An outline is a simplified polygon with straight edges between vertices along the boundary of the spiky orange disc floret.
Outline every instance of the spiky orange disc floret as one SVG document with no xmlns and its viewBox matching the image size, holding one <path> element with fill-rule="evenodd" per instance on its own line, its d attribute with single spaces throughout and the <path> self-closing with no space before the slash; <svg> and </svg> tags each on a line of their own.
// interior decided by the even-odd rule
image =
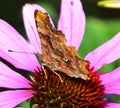
<svg viewBox="0 0 120 108">
<path fill-rule="evenodd" d="M 66 75 L 60 72 L 59 73 L 63 81 L 62 83 L 60 79 L 54 72 L 53 72 L 47 68 L 46 69 L 47 79 L 46 77 L 43 70 L 38 69 L 34 74 L 33 79 L 34 77 L 34 81 L 32 85 L 32 89 L 34 92 L 34 97 L 31 101 L 31 105 L 36 105 L 37 107 L 37 108 L 41 107 L 46 108 L 94 108 L 98 106 L 100 105 L 98 104 L 104 103 L 106 99 L 103 97 L 102 97 L 104 93 L 104 87 L 101 83 L 101 80 L 99 79 L 99 75 L 97 75 L 97 72 L 93 72 L 92 73 L 93 69 L 90 69 L 88 65 L 87 68 L 89 70 L 90 74 L 89 73 L 90 80 L 83 80 L 80 78 L 73 78 Z"/>
</svg>

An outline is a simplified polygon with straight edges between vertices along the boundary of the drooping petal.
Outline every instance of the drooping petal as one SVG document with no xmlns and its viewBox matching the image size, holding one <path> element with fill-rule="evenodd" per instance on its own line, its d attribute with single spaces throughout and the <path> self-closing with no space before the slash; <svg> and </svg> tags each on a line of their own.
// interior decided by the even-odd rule
<svg viewBox="0 0 120 108">
<path fill-rule="evenodd" d="M 120 108 L 120 104 L 116 103 L 108 103 L 106 107 L 104 108 Z"/>
<path fill-rule="evenodd" d="M 7 66 L 1 62 L 0 63 L 0 87 L 13 88 L 30 88 L 31 86 L 30 85 L 30 81 L 25 78 L 11 69 Z"/>
<path fill-rule="evenodd" d="M 13 108 L 20 103 L 32 97 L 33 96 L 31 91 L 29 90 L 11 90 L 13 91 L 8 91 L 0 92 L 0 108 Z"/>
<path fill-rule="evenodd" d="M 110 40 L 105 43 L 93 51 L 88 54 L 85 58 L 85 59 L 90 61 L 91 63 L 91 67 L 94 66 L 96 71 L 97 70 L 99 69 L 106 64 L 108 64 L 120 58 L 120 32 Z"/>
<path fill-rule="evenodd" d="M 101 105 L 97 108 L 120 108 L 120 104 L 116 103 L 106 103 L 106 105 Z"/>
<path fill-rule="evenodd" d="M 120 85 L 119 87 L 120 81 L 120 67 L 118 67 L 118 68 L 114 70 L 111 72 L 105 73 L 100 75 L 100 79 L 102 80 L 102 83 L 105 87 L 105 93 L 108 94 L 120 94 Z"/>
<path fill-rule="evenodd" d="M 34 70 L 38 65 L 39 67 L 39 64 L 34 54 L 30 54 L 29 55 L 29 51 L 31 53 L 33 48 L 27 41 L 25 41 L 23 37 L 12 27 L 7 23 L 5 21 L 1 20 L 0 21 L 0 57 L 4 58 L 5 59 L 9 62 L 11 63 L 18 68 L 20 68 L 25 69 L 30 71 L 34 71 Z M 10 52 L 7 50 L 18 51 L 16 52 Z M 23 52 L 24 53 L 19 53 L 19 52 Z"/>
<path fill-rule="evenodd" d="M 36 53 L 41 53 L 42 52 L 41 49 L 40 38 L 39 38 L 35 22 L 34 16 L 34 12 L 36 9 L 40 10 L 44 12 L 48 12 L 47 11 L 38 5 L 34 4 L 25 4 L 23 8 L 23 18 L 24 22 L 27 35 L 30 42 L 34 47 L 36 49 L 35 52 Z M 52 24 L 54 23 L 52 21 L 51 18 L 50 19 Z"/>
<path fill-rule="evenodd" d="M 82 4 L 81 4 L 80 0 L 62 0 L 61 4 L 61 8 L 60 17 L 58 25 L 58 29 L 62 30 L 65 35 L 67 39 L 67 45 L 71 45 L 76 47 L 76 49 L 78 49 L 82 40 L 84 34 L 85 26 L 85 16 L 84 12 L 82 8 Z"/>
</svg>

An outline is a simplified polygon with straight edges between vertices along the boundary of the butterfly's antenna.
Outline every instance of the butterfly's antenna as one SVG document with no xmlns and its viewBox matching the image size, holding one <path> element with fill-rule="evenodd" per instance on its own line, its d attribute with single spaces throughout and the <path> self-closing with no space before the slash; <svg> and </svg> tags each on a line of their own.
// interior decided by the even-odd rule
<svg viewBox="0 0 120 108">
<path fill-rule="evenodd" d="M 35 37 L 36 43 L 37 41 L 38 46 L 40 46 L 39 43 L 39 39 L 37 39 L 37 36 L 33 28 L 33 26 L 31 26 L 31 28 L 33 31 Z M 37 26 L 36 29 L 37 30 Z M 37 32 L 37 33 L 38 33 L 39 32 Z"/>
<path fill-rule="evenodd" d="M 19 53 L 30 54 L 34 54 L 36 53 L 30 52 L 26 52 L 20 51 L 8 50 L 8 52 L 12 52 Z"/>
</svg>

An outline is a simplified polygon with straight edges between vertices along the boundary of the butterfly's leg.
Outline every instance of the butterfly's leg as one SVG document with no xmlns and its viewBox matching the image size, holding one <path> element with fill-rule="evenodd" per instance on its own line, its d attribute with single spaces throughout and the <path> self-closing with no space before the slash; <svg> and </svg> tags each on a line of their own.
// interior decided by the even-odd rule
<svg viewBox="0 0 120 108">
<path fill-rule="evenodd" d="M 60 79 L 61 82 L 63 82 L 62 78 L 61 77 L 58 73 L 53 70 L 52 71 L 53 73 L 57 75 Z M 42 64 L 42 68 L 45 74 L 47 80 L 47 75 L 45 71 L 46 71 L 44 67 L 45 66 L 46 66 L 43 62 Z"/>
<path fill-rule="evenodd" d="M 61 77 L 58 73 L 53 70 L 51 71 L 56 74 L 60 79 L 61 82 L 63 82 L 62 78 Z"/>
<path fill-rule="evenodd" d="M 42 65 L 41 63 L 42 69 L 45 75 L 46 79 L 48 79 L 45 68 L 44 69 L 45 64 L 42 63 Z"/>
</svg>

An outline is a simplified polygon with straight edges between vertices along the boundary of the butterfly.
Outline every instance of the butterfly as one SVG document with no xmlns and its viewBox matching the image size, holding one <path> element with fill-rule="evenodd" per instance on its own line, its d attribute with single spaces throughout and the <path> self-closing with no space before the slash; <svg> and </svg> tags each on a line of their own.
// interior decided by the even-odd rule
<svg viewBox="0 0 120 108">
<path fill-rule="evenodd" d="M 66 45 L 66 41 L 67 41 L 64 34 L 60 30 L 56 30 L 56 28 L 54 28 L 50 22 L 50 19 L 47 13 L 43 13 L 43 12 L 39 10 L 35 10 L 34 15 L 35 20 L 37 29 L 41 44 L 42 54 L 40 54 L 40 58 L 42 63 L 43 64 L 49 68 L 51 70 L 57 72 L 61 72 L 71 77 L 78 78 L 80 78 L 84 80 L 88 80 L 89 78 L 89 72 L 86 68 L 86 67 L 89 63 L 89 61 L 83 59 L 79 57 L 79 56 L 74 46 L 68 46 Z"/>
</svg>

